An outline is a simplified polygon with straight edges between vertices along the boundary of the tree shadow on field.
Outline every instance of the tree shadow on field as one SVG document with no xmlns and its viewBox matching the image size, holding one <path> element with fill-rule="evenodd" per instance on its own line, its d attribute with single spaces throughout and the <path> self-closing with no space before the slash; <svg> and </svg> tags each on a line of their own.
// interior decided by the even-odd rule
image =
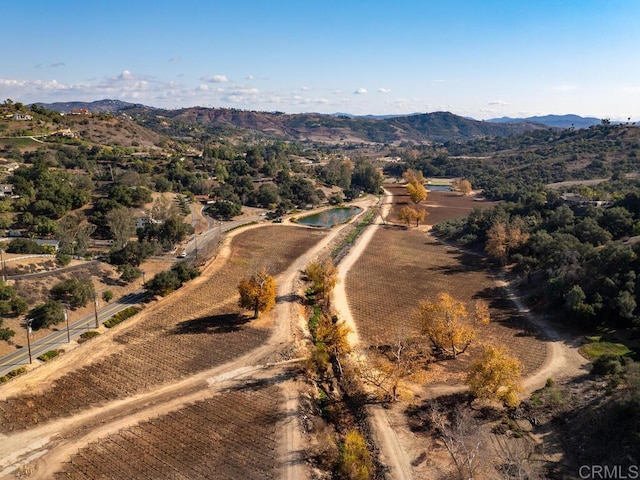
<svg viewBox="0 0 640 480">
<path fill-rule="evenodd" d="M 444 274 L 450 274 L 463 273 L 475 271 L 487 271 L 487 266 L 485 260 L 477 255 L 457 250 L 448 250 L 447 252 L 449 256 L 453 260 L 450 264 L 428 266 L 427 269 L 436 272 L 440 272 Z M 425 242 L 425 245 L 433 245 L 429 242 Z"/>
<path fill-rule="evenodd" d="M 518 330 L 515 336 L 520 337 L 533 337 L 541 341 L 547 341 L 548 339 L 536 326 L 531 323 L 523 313 L 519 311 L 517 307 L 510 298 L 508 298 L 507 293 L 503 287 L 496 286 L 486 288 L 477 293 L 473 298 L 484 300 L 492 311 L 492 321 L 508 328 Z"/>
<path fill-rule="evenodd" d="M 277 296 L 276 298 L 276 302 L 277 304 L 286 302 L 289 303 L 295 303 L 302 300 L 302 298 L 300 295 L 293 293 L 289 293 L 289 294 Z"/>
<path fill-rule="evenodd" d="M 195 334 L 205 334 L 228 333 L 240 330 L 242 326 L 250 321 L 252 317 L 236 313 L 229 313 L 188 320 L 179 323 L 171 333 L 176 335 Z"/>
</svg>

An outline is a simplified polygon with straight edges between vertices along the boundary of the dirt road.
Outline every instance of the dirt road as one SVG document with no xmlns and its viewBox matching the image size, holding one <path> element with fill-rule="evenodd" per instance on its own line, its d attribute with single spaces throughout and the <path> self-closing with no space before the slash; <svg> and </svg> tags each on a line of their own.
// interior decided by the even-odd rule
<svg viewBox="0 0 640 480">
<path fill-rule="evenodd" d="M 516 308 L 526 316 L 532 324 L 538 327 L 548 338 L 545 362 L 539 369 L 525 379 L 523 383 L 526 392 L 529 393 L 543 386 L 548 378 L 564 378 L 577 376 L 583 373 L 587 361 L 578 353 L 577 346 L 572 344 L 569 339 L 564 338 L 540 318 L 536 318 L 514 293 L 507 282 L 501 281 L 497 285 L 505 289 Z M 413 478 L 413 471 L 409 454 L 414 439 L 412 434 L 406 430 L 406 425 L 391 425 L 394 421 L 388 412 L 379 407 L 371 406 L 370 411 L 373 433 L 380 451 L 381 460 L 389 467 L 388 479 L 397 480 L 409 480 Z M 351 314 L 345 288 L 345 278 L 349 270 L 365 250 L 379 227 L 383 220 L 379 219 L 364 233 L 339 266 L 339 275 L 340 281 L 334 290 L 332 302 L 336 310 L 352 331 L 349 337 L 352 346 L 357 346 L 359 342 L 357 327 Z M 429 391 L 436 396 L 453 393 L 463 390 L 463 386 L 443 385 L 434 385 Z M 392 202 L 392 197 L 387 191 L 381 202 L 381 218 L 386 218 Z M 423 451 L 424 446 L 416 446 L 415 452 Z"/>
<path fill-rule="evenodd" d="M 50 478 L 70 456 L 89 443 L 124 429 L 179 409 L 196 401 L 211 397 L 229 387 L 259 380 L 277 381 L 285 395 L 285 401 L 282 407 L 285 414 L 281 427 L 282 437 L 280 453 L 283 479 L 304 480 L 310 477 L 304 461 L 296 383 L 289 371 L 290 364 L 300 362 L 299 358 L 280 359 L 296 355 L 296 342 L 304 337 L 302 312 L 298 299 L 301 292 L 300 273 L 340 232 L 341 228 L 334 228 L 312 248 L 299 257 L 277 278 L 278 290 L 278 303 L 270 315 L 273 324 L 269 341 L 232 362 L 199 373 L 181 381 L 83 411 L 71 417 L 52 420 L 42 426 L 0 437 L 0 478 L 13 478 L 27 474 L 33 479 Z M 231 237 L 240 232 L 232 232 L 217 259 L 218 264 L 227 260 L 230 254 L 229 242 Z M 219 267 L 205 269 L 198 282 L 208 281 L 206 276 L 215 274 Z M 257 225 L 249 228 L 261 228 Z"/>
</svg>

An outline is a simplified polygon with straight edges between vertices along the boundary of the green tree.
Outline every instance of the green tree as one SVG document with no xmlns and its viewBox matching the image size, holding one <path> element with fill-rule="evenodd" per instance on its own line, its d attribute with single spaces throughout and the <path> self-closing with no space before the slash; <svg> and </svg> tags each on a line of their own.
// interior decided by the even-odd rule
<svg viewBox="0 0 640 480">
<path fill-rule="evenodd" d="M 380 173 L 369 160 L 361 159 L 356 162 L 353 172 L 351 181 L 352 185 L 360 188 L 366 192 L 376 194 L 378 193 L 382 184 L 382 177 Z"/>
<path fill-rule="evenodd" d="M 67 304 L 72 308 L 82 307 L 86 305 L 89 301 L 93 299 L 95 295 L 95 290 L 91 279 L 87 277 L 71 277 L 58 283 L 51 288 L 50 293 L 54 299 Z"/>
<path fill-rule="evenodd" d="M 120 249 L 127 245 L 136 232 L 135 219 L 130 209 L 126 208 L 116 208 L 109 211 L 106 215 L 106 222 L 111 232 L 112 238 L 114 239 L 113 248 L 116 250 Z"/>
<path fill-rule="evenodd" d="M 64 313 L 62 304 L 56 300 L 50 299 L 45 303 L 37 306 L 28 312 L 27 316 L 32 320 L 31 326 L 33 330 L 37 330 L 41 328 L 45 328 L 51 325 L 56 325 L 60 323 L 64 320 Z"/>
<path fill-rule="evenodd" d="M 117 271 L 120 275 L 121 280 L 126 283 L 130 283 L 135 280 L 141 277 L 142 273 L 142 270 L 129 264 L 122 264 L 117 267 Z"/>
</svg>

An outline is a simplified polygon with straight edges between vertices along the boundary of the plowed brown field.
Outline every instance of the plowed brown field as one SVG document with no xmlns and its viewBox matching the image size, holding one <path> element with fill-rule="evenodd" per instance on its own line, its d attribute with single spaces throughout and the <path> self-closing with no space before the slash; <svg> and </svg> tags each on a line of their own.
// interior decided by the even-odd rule
<svg viewBox="0 0 640 480">
<path fill-rule="evenodd" d="M 495 204 L 495 202 L 490 202 L 482 199 L 476 196 L 464 196 L 454 192 L 436 191 L 429 191 L 427 199 L 421 205 L 426 208 L 428 214 L 424 222 L 426 225 L 433 225 L 447 219 L 465 216 L 469 214 L 474 208 L 488 208 Z M 394 198 L 394 205 L 388 220 L 395 223 L 402 223 L 399 219 L 399 211 L 402 206 L 413 206 L 406 191 L 406 185 L 385 185 L 385 188 L 393 194 Z"/>
<path fill-rule="evenodd" d="M 455 361 L 439 362 L 436 370 L 445 368 L 448 374 L 439 380 L 445 379 L 449 383 L 459 383 L 462 372 L 466 371 L 478 343 L 484 341 L 507 346 L 523 362 L 525 375 L 539 368 L 545 360 L 546 346 L 506 297 L 506 293 L 496 286 L 496 280 L 490 271 L 483 257 L 465 253 L 457 249 L 446 246 L 429 234 L 415 228 L 407 228 L 396 226 L 381 226 L 363 253 L 346 276 L 346 287 L 350 308 L 356 324 L 361 341 L 368 344 L 388 342 L 398 334 L 419 330 L 419 324 L 414 314 L 421 300 L 434 300 L 438 292 L 446 292 L 465 303 L 477 299 L 483 299 L 490 305 L 492 322 L 479 328 L 479 341 L 469 349 L 471 355 L 462 355 Z M 434 208 L 444 218 L 458 216 L 460 210 L 443 206 Z M 405 201 L 404 197 L 398 197 L 399 202 Z"/>
<path fill-rule="evenodd" d="M 279 404 L 283 398 L 278 385 L 259 385 L 249 388 L 222 393 L 212 398 L 192 404 L 171 413 L 110 435 L 83 448 L 67 462 L 62 470 L 55 474 L 56 479 L 86 479 L 137 478 L 142 479 L 165 478 L 190 480 L 203 479 L 229 480 L 234 479 L 258 480 L 279 478 L 277 470 L 278 463 L 276 426 L 280 419 Z"/>
<path fill-rule="evenodd" d="M 124 324 L 112 340 L 114 353 L 89 364 L 78 364 L 77 369 L 61 377 L 39 394 L 22 395 L 0 402 L 0 432 L 28 428 L 52 418 L 71 414 L 108 401 L 129 396 L 154 386 L 177 380 L 236 358 L 264 343 L 270 335 L 269 328 L 255 326 L 248 316 L 240 313 L 237 305 L 237 283 L 263 263 L 273 275 L 280 273 L 294 260 L 323 237 L 326 233 L 296 227 L 269 226 L 241 232 L 233 239 L 230 258 L 210 279 L 200 278 L 176 292 L 148 312 L 141 312 L 142 317 L 129 328 Z"/>
</svg>

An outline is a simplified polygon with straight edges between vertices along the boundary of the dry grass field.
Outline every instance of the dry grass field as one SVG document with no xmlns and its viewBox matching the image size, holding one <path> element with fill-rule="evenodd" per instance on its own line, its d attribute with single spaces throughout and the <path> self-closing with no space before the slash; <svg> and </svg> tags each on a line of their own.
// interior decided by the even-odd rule
<svg viewBox="0 0 640 480">
<path fill-rule="evenodd" d="M 292 261 L 321 239 L 326 233 L 296 227 L 268 226 L 240 232 L 232 241 L 230 258 L 212 275 L 203 275 L 146 312 L 128 328 L 126 322 L 109 338 L 93 340 L 99 342 L 108 341 L 112 343 L 111 354 L 90 363 L 84 362 L 46 387 L 41 392 L 9 398 L 0 404 L 0 431 L 4 432 L 31 427 L 46 420 L 82 410 L 107 401 L 127 397 L 155 386 L 174 381 L 227 362 L 244 354 L 264 343 L 270 335 L 269 325 L 261 320 L 257 323 L 249 318 L 250 312 L 240 313 L 237 304 L 237 283 L 260 265 L 266 264 L 271 273 L 278 274 Z"/>
<path fill-rule="evenodd" d="M 91 480 L 103 478 L 166 478 L 190 480 L 201 479 L 229 480 L 236 479 L 258 480 L 279 478 L 277 474 L 278 436 L 276 432 L 277 423 L 280 419 L 279 404 L 283 399 L 278 385 L 258 385 L 248 388 L 222 393 L 212 398 L 192 404 L 173 412 L 120 431 L 83 448 L 67 462 L 62 470 L 55 474 L 55 479 L 84 479 Z"/>
</svg>

